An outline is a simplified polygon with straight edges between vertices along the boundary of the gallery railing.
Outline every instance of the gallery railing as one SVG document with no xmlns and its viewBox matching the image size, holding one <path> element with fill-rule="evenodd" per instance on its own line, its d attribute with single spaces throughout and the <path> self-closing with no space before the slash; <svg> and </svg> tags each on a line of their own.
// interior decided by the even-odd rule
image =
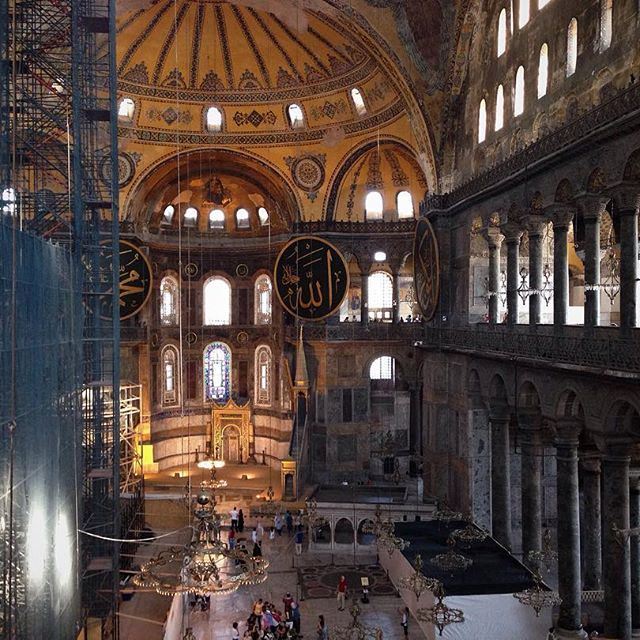
<svg viewBox="0 0 640 640">
<path fill-rule="evenodd" d="M 366 325 L 357 322 L 345 322 L 335 325 L 306 323 L 304 327 L 304 340 L 337 341 L 384 340 L 421 340 L 424 330 L 424 325 L 420 323 L 383 323 L 371 322 Z M 286 337 L 292 340 L 296 340 L 296 327 L 286 327 Z"/>
</svg>

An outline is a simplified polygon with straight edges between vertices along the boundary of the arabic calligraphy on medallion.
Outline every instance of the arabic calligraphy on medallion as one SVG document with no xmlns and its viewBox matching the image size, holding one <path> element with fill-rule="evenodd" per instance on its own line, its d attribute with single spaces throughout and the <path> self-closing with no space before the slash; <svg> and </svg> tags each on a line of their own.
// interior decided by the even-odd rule
<svg viewBox="0 0 640 640">
<path fill-rule="evenodd" d="M 339 309 L 347 293 L 349 286 L 349 276 L 347 263 L 340 251 L 327 241 L 315 236 L 303 236 L 291 240 L 280 252 L 275 265 L 275 289 L 281 304 L 293 316 L 307 320 L 319 320 L 327 317 Z"/>
<path fill-rule="evenodd" d="M 417 300 L 425 321 L 430 321 L 435 314 L 438 304 L 440 275 L 438 245 L 434 231 L 428 220 L 423 218 L 418 221 L 414 238 L 414 280 Z"/>
</svg>

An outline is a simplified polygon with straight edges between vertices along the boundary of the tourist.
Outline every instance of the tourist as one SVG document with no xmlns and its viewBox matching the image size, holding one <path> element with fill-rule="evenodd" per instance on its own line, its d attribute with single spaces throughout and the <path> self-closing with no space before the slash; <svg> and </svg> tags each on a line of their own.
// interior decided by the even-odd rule
<svg viewBox="0 0 640 640">
<path fill-rule="evenodd" d="M 347 592 L 347 583 L 346 579 L 343 574 L 340 578 L 337 589 L 337 598 L 338 608 L 340 611 L 344 610 Z"/>
<path fill-rule="evenodd" d="M 317 632 L 317 640 L 328 640 L 329 636 L 328 633 L 328 629 L 324 619 L 324 617 L 321 613 L 318 617 Z"/>
<path fill-rule="evenodd" d="M 228 545 L 231 550 L 235 549 L 237 540 L 236 541 L 235 529 L 231 528 L 228 535 Z"/>
<path fill-rule="evenodd" d="M 231 529 L 237 530 L 238 522 L 238 517 L 239 513 L 238 512 L 237 507 L 233 506 L 235 507 L 230 511 L 231 525 Z"/>
<path fill-rule="evenodd" d="M 283 524 L 283 520 L 281 515 L 278 511 L 275 516 L 274 519 L 274 523 L 275 529 L 279 537 L 282 533 Z"/>
<path fill-rule="evenodd" d="M 257 530 L 257 536 L 258 542 L 262 542 L 264 534 L 264 528 L 260 519 L 259 518 L 258 522 L 256 530 Z"/>
<path fill-rule="evenodd" d="M 293 531 L 293 517 L 289 510 L 287 510 L 285 516 L 285 521 L 287 529 L 289 535 L 291 535 Z"/>
<path fill-rule="evenodd" d="M 239 640 L 240 636 L 238 627 L 238 623 L 237 621 L 232 623 L 232 631 L 231 640 Z"/>
<path fill-rule="evenodd" d="M 253 625 L 259 629 L 261 628 L 262 617 L 263 609 L 263 600 L 260 598 L 254 603 L 253 608 Z"/>
<path fill-rule="evenodd" d="M 251 536 L 252 542 L 254 545 L 261 541 L 261 537 L 258 532 L 258 528 L 254 528 L 252 531 Z"/>
<path fill-rule="evenodd" d="M 276 532 L 274 527 L 271 527 L 269 533 L 269 540 L 274 540 L 276 535 Z"/>
<path fill-rule="evenodd" d="M 254 543 L 252 555 L 254 557 L 261 557 L 262 553 L 261 546 L 259 542 L 255 542 L 257 543 Z"/>
<path fill-rule="evenodd" d="M 240 508 L 238 514 L 238 530 L 241 534 L 242 533 L 244 529 L 244 517 L 242 508 Z"/>
<path fill-rule="evenodd" d="M 296 601 L 292 601 L 291 608 L 289 617 L 292 622 L 294 631 L 298 634 L 300 633 L 300 628 L 301 622 L 299 605 Z"/>
<path fill-rule="evenodd" d="M 408 638 L 408 630 L 409 612 L 409 608 L 405 606 L 404 609 L 399 609 L 401 616 L 401 625 L 403 629 L 405 639 Z"/>
<path fill-rule="evenodd" d="M 290 593 L 291 592 L 287 592 L 283 600 L 285 615 L 289 613 L 291 609 L 291 606 L 294 600 L 293 599 Z"/>
<path fill-rule="evenodd" d="M 302 554 L 302 547 L 304 535 L 301 525 L 296 531 L 294 540 L 295 542 L 295 554 L 299 556 Z"/>
</svg>

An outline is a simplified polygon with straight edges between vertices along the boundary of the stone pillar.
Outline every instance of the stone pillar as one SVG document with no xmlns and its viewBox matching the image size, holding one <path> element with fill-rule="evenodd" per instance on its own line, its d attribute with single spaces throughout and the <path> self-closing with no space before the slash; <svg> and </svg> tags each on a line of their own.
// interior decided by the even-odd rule
<svg viewBox="0 0 640 640">
<path fill-rule="evenodd" d="M 640 189 L 636 187 L 626 187 L 618 190 L 615 195 L 620 224 L 620 313 L 621 327 L 625 329 L 637 327 L 637 315 L 636 311 L 637 303 L 638 253 L 638 209 L 640 205 Z"/>
<path fill-rule="evenodd" d="M 398 270 L 393 270 L 392 274 L 393 292 L 393 323 L 398 323 L 400 318 L 400 304 L 399 281 L 399 274 Z"/>
<path fill-rule="evenodd" d="M 365 272 L 364 268 L 361 273 L 361 324 L 365 326 L 368 325 L 369 320 L 368 313 L 368 281 L 369 273 L 368 268 Z"/>
<path fill-rule="evenodd" d="M 485 234 L 489 249 L 489 296 L 488 300 L 489 312 L 489 324 L 496 324 L 500 322 L 498 315 L 499 309 L 500 257 L 500 253 L 503 237 L 498 229 L 494 227 L 490 227 Z"/>
<path fill-rule="evenodd" d="M 601 219 L 609 200 L 605 197 L 599 196 L 585 196 L 578 201 L 583 216 L 585 231 L 584 245 L 585 249 L 584 263 L 585 271 L 585 317 L 584 322 L 585 326 L 594 327 L 600 324 L 600 292 L 598 286 L 600 282 L 600 233 Z M 595 290 L 590 288 L 596 286 Z"/>
<path fill-rule="evenodd" d="M 548 212 L 553 222 L 554 240 L 554 267 L 553 271 L 554 293 L 554 326 L 560 326 L 566 325 L 567 321 L 569 302 L 568 241 L 568 231 L 575 213 L 574 209 L 566 205 L 558 205 Z"/>
<path fill-rule="evenodd" d="M 510 453 L 509 438 L 510 411 L 507 406 L 491 410 L 490 416 L 491 438 L 491 493 L 492 515 L 492 536 L 507 549 L 511 549 L 512 544 L 511 537 Z"/>
<path fill-rule="evenodd" d="M 581 593 L 582 589 L 580 565 L 580 530 L 578 468 L 578 438 L 582 427 L 581 423 L 573 419 L 559 418 L 556 423 L 557 475 L 557 527 L 558 549 L 558 577 L 559 593 L 561 600 L 559 615 L 557 623 L 556 638 L 588 638 L 581 625 Z"/>
<path fill-rule="evenodd" d="M 600 460 L 596 458 L 589 457 L 580 459 L 580 471 L 582 490 L 583 521 L 581 525 L 581 544 L 583 591 L 598 591 L 602 589 L 602 566 L 601 533 L 602 529 L 601 506 Z"/>
<path fill-rule="evenodd" d="M 640 637 L 640 536 L 632 536 L 630 540 L 631 593 L 632 617 L 633 636 Z M 640 528 L 640 474 L 637 470 L 633 470 L 630 483 L 630 528 Z"/>
<path fill-rule="evenodd" d="M 540 291 L 543 285 L 543 262 L 542 247 L 543 235 L 545 228 L 545 219 L 538 215 L 530 215 L 527 221 L 527 226 L 529 237 L 529 287 L 530 291 L 529 300 L 529 321 L 531 325 L 536 325 L 541 323 L 541 309 L 542 297 Z"/>
<path fill-rule="evenodd" d="M 632 635 L 631 609 L 630 543 L 628 539 L 622 540 L 614 534 L 612 527 L 614 523 L 619 529 L 629 529 L 629 477 L 630 447 L 627 445 L 609 446 L 602 460 L 603 488 L 603 575 L 605 598 L 605 618 L 604 631 L 606 637 L 624 640 L 630 640 Z"/>
<path fill-rule="evenodd" d="M 539 411 L 523 409 L 518 415 L 518 424 L 521 443 L 521 468 L 522 543 L 523 560 L 527 565 L 531 565 L 528 558 L 529 552 L 541 552 L 542 540 L 542 482 L 541 417 Z M 533 562 L 533 568 L 537 568 L 537 564 Z"/>
<path fill-rule="evenodd" d="M 519 275 L 519 249 L 523 230 L 513 223 L 508 223 L 502 227 L 502 231 L 505 237 L 507 245 L 507 321 L 509 325 L 514 325 L 518 324 L 518 289 L 520 276 Z"/>
</svg>

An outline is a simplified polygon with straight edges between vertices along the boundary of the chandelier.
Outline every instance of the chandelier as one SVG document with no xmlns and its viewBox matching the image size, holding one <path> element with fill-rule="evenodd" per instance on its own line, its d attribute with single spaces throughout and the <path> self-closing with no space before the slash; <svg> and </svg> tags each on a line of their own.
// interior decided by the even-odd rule
<svg viewBox="0 0 640 640">
<path fill-rule="evenodd" d="M 558 554 L 553 548 L 553 543 L 550 529 L 545 529 L 543 534 L 542 543 L 542 549 L 538 551 L 529 551 L 527 555 L 527 562 L 538 570 L 544 566 L 549 574 L 553 570 L 553 564 L 558 560 Z"/>
<path fill-rule="evenodd" d="M 410 546 L 410 542 L 392 534 L 386 534 L 378 537 L 377 540 L 378 547 L 386 551 L 391 557 L 395 551 L 401 551 Z"/>
<path fill-rule="evenodd" d="M 355 597 L 349 611 L 352 619 L 348 625 L 344 626 L 337 626 L 330 634 L 331 640 L 377 640 L 382 637 L 382 630 L 378 628 L 370 627 L 363 624 L 359 619 L 361 610 Z"/>
<path fill-rule="evenodd" d="M 430 563 L 445 572 L 451 573 L 459 571 L 465 571 L 473 565 L 473 560 L 465 556 L 454 551 L 455 541 L 450 538 L 446 541 L 450 548 L 446 553 L 437 555 L 430 560 Z"/>
<path fill-rule="evenodd" d="M 398 583 L 399 588 L 412 591 L 415 595 L 418 600 L 422 593 L 429 591 L 435 593 L 443 588 L 441 582 L 434 578 L 426 577 L 423 573 L 423 563 L 421 555 L 417 554 L 413 562 L 414 571 L 411 575 L 400 579 Z"/>
<path fill-rule="evenodd" d="M 378 548 L 387 551 L 390 556 L 397 550 L 401 551 L 409 546 L 409 542 L 402 539 L 394 534 L 395 527 L 393 522 L 382 517 L 382 512 L 379 505 L 377 505 L 375 511 L 373 520 L 366 521 L 361 528 L 364 534 L 372 534 L 376 537 Z"/>
<path fill-rule="evenodd" d="M 448 607 L 444 602 L 444 592 L 441 586 L 434 594 L 437 599 L 432 607 L 426 608 L 418 609 L 416 613 L 418 620 L 432 624 L 437 628 L 440 636 L 442 636 L 444 629 L 448 626 L 455 623 L 462 623 L 464 620 L 464 615 L 462 610 Z"/>
<path fill-rule="evenodd" d="M 302 515 L 302 522 L 311 529 L 318 529 L 327 524 L 326 518 L 317 512 L 317 501 L 315 498 L 311 498 L 306 501 L 306 507 Z"/>
<path fill-rule="evenodd" d="M 463 528 L 454 530 L 449 536 L 448 542 L 450 539 L 454 545 L 458 542 L 468 546 L 474 543 L 484 541 L 488 535 L 486 531 L 482 529 L 470 522 L 468 525 Z"/>
<path fill-rule="evenodd" d="M 282 510 L 280 503 L 274 500 L 275 493 L 272 485 L 270 484 L 267 489 L 264 496 L 259 494 L 256 498 L 262 499 L 260 503 L 252 508 L 252 513 L 258 516 L 269 518 L 273 518 L 278 513 Z"/>
<path fill-rule="evenodd" d="M 557 606 L 561 604 L 562 600 L 557 592 L 548 590 L 544 588 L 540 574 L 536 571 L 534 574 L 534 586 L 525 590 L 512 594 L 521 604 L 532 607 L 537 617 L 539 616 L 542 609 Z"/>
<path fill-rule="evenodd" d="M 446 523 L 453 521 L 466 521 L 467 519 L 463 513 L 452 510 L 445 501 L 439 501 L 437 509 L 433 512 L 432 517 L 435 520 Z"/>
<path fill-rule="evenodd" d="M 251 557 L 245 548 L 230 549 L 220 538 L 221 518 L 215 509 L 216 503 L 212 493 L 205 485 L 206 481 L 201 486 L 193 513 L 196 523 L 192 529 L 192 537 L 189 543 L 183 547 L 173 546 L 163 551 L 141 566 L 140 573 L 134 577 L 134 582 L 137 586 L 155 589 L 158 594 L 169 596 L 187 593 L 198 595 L 218 595 L 232 593 L 242 586 L 260 584 L 266 580 L 268 563 L 263 557 Z"/>
</svg>

